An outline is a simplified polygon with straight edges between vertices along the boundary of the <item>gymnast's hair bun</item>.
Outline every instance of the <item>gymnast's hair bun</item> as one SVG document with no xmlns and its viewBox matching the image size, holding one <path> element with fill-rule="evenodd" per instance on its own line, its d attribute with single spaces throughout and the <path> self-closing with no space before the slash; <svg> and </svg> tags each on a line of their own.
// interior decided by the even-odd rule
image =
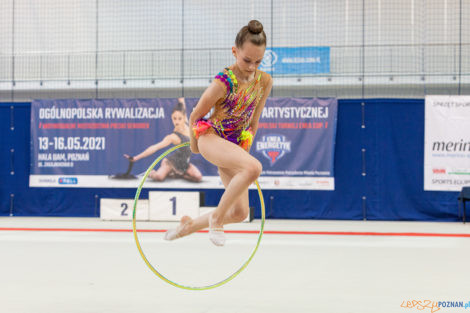
<svg viewBox="0 0 470 313">
<path fill-rule="evenodd" d="M 251 20 L 248 24 L 248 29 L 250 33 L 254 34 L 258 34 L 262 32 L 263 32 L 263 25 L 257 20 Z"/>
<path fill-rule="evenodd" d="M 242 48 L 245 41 L 249 41 L 255 45 L 260 46 L 266 46 L 266 35 L 263 29 L 263 25 L 257 20 L 251 20 L 247 25 L 243 26 L 241 30 L 238 33 L 236 37 L 235 43 L 237 47 Z"/>
</svg>

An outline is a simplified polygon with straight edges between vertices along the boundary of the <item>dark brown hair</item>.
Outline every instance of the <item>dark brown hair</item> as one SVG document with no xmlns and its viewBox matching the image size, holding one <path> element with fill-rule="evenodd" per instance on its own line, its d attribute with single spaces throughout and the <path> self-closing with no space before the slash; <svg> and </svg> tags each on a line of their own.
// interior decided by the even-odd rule
<svg viewBox="0 0 470 313">
<path fill-rule="evenodd" d="M 257 46 L 262 46 L 262 45 L 266 46 L 267 42 L 266 34 L 263 29 L 263 25 L 257 20 L 251 20 L 247 25 L 241 28 L 236 37 L 235 43 L 238 48 L 241 48 L 246 41 L 249 40 L 253 44 Z"/>
<path fill-rule="evenodd" d="M 178 101 L 178 102 L 173 108 L 171 115 L 176 111 L 178 111 L 182 113 L 184 115 L 186 115 L 186 106 L 184 102 L 182 102 Z"/>
</svg>

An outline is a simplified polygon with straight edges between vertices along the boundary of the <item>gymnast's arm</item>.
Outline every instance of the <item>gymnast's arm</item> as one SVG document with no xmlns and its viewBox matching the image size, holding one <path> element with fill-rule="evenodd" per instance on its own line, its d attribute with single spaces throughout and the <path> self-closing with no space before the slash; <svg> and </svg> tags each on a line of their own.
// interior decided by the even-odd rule
<svg viewBox="0 0 470 313">
<path fill-rule="evenodd" d="M 255 136 L 257 131 L 258 127 L 259 120 L 264 107 L 267 99 L 271 91 L 273 82 L 272 77 L 268 74 L 266 85 L 263 96 L 260 101 L 256 108 L 252 119 L 250 125 L 251 129 L 253 133 L 253 136 Z"/>
<path fill-rule="evenodd" d="M 159 150 L 172 144 L 176 145 L 180 143 L 180 140 L 178 136 L 172 133 L 164 137 L 164 139 L 158 143 L 148 147 L 148 148 L 139 154 L 135 156 L 132 157 L 126 154 L 123 156 L 129 159 L 130 161 L 134 162 L 147 157 L 153 154 Z"/>
<path fill-rule="evenodd" d="M 224 97 L 226 91 L 223 85 L 218 80 L 214 80 L 204 92 L 199 100 L 197 104 L 194 108 L 190 116 L 189 123 L 190 127 L 193 127 L 194 123 L 198 120 L 204 117 L 217 102 L 220 98 Z M 190 134 L 190 148 L 193 153 L 199 153 L 195 136 L 194 138 L 194 133 L 191 129 Z"/>
</svg>

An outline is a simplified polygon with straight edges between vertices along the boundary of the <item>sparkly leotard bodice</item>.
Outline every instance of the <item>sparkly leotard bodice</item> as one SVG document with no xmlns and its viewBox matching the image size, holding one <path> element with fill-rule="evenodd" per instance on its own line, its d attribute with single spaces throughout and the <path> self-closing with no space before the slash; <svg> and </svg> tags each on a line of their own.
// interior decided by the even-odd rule
<svg viewBox="0 0 470 313">
<path fill-rule="evenodd" d="M 231 70 L 227 68 L 215 76 L 215 80 L 224 85 L 226 92 L 224 96 L 215 103 L 213 112 L 208 120 L 202 119 L 196 122 L 193 128 L 196 138 L 210 129 L 212 129 L 221 137 L 241 146 L 246 149 L 251 145 L 253 135 L 250 131 L 249 127 L 253 114 L 263 95 L 264 88 L 263 83 L 263 72 L 256 70 L 254 79 L 248 83 L 239 84 L 235 76 Z"/>
</svg>

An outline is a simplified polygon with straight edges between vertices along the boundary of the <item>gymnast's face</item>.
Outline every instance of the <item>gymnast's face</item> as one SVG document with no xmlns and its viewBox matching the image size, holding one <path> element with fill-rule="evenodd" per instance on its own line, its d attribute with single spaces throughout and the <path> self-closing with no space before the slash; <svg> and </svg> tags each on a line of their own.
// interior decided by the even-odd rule
<svg viewBox="0 0 470 313">
<path fill-rule="evenodd" d="M 177 128 L 182 127 L 185 121 L 184 114 L 180 111 L 174 111 L 171 116 L 174 127 Z"/>
<path fill-rule="evenodd" d="M 260 65 L 264 55 L 265 49 L 265 45 L 259 46 L 255 45 L 249 41 L 247 41 L 240 47 L 232 47 L 232 51 L 236 59 L 236 63 L 239 69 L 244 73 L 241 74 L 247 75 L 251 78 L 255 71 Z"/>
</svg>

